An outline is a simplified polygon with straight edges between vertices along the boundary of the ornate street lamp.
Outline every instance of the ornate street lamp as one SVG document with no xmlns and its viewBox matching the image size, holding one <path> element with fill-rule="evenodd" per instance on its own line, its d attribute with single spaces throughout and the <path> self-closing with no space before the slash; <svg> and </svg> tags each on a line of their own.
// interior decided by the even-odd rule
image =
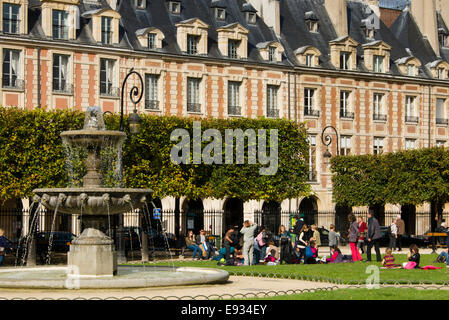
<svg viewBox="0 0 449 320">
<path fill-rule="evenodd" d="M 128 119 L 131 134 L 137 134 L 140 130 L 140 124 L 142 120 L 137 113 L 137 105 L 141 100 L 143 96 L 144 90 L 144 84 L 142 76 L 132 68 L 125 78 L 122 84 L 121 95 L 120 123 L 120 131 L 124 131 L 123 110 L 124 112 L 124 98 L 125 86 L 127 81 L 132 74 L 137 75 L 139 79 L 140 83 L 142 89 L 140 91 L 138 86 L 133 86 L 129 92 L 130 99 L 134 104 L 134 110 L 132 115 Z"/>
<path fill-rule="evenodd" d="M 329 146 L 332 142 L 332 138 L 330 134 L 325 135 L 325 131 L 328 129 L 332 129 L 335 133 L 336 137 L 337 155 L 338 157 L 339 153 L 339 137 L 338 132 L 336 128 L 330 125 L 324 128 L 321 135 L 322 142 L 327 148 L 323 155 L 324 159 L 325 157 L 325 162 L 328 162 L 332 156 L 331 152 L 329 150 Z"/>
</svg>

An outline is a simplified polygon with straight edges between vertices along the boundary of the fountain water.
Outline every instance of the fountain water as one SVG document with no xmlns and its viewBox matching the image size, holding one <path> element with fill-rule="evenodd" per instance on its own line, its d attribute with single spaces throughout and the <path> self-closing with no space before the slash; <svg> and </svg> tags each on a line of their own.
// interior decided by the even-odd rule
<svg viewBox="0 0 449 320">
<path fill-rule="evenodd" d="M 197 268 L 181 268 L 125 266 L 118 267 L 114 241 L 100 230 L 110 230 L 110 216 L 120 214 L 135 209 L 146 208 L 146 201 L 151 201 L 152 189 L 138 189 L 122 188 L 122 176 L 120 168 L 113 169 L 116 186 L 111 187 L 105 186 L 106 182 L 101 166 L 104 149 L 114 145 L 118 158 L 115 163 L 121 167 L 122 145 L 127 136 L 123 131 L 106 131 L 100 107 L 89 107 L 86 112 L 84 129 L 75 131 L 66 131 L 61 134 L 64 144 L 68 146 L 68 150 L 84 150 L 87 155 L 84 161 L 86 173 L 82 179 L 82 187 L 72 186 L 76 178 L 70 177 L 71 186 L 67 188 L 53 189 L 36 189 L 34 201 L 54 212 L 53 222 L 58 213 L 81 215 L 85 228 L 79 237 L 72 241 L 68 255 L 68 267 L 49 267 L 4 269 L 0 269 L 0 287 L 57 288 L 104 288 L 143 287 L 226 282 L 230 275 L 225 271 Z M 69 171 L 74 167 L 69 165 Z"/>
</svg>

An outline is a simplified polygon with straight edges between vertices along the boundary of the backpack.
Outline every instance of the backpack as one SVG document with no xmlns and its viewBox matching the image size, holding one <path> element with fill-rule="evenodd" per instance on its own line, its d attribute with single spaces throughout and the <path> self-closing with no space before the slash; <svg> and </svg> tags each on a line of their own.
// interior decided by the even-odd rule
<svg viewBox="0 0 449 320">
<path fill-rule="evenodd" d="M 438 256 L 436 260 L 435 259 L 435 263 L 446 263 L 446 257 L 444 256 L 440 256 L 442 255 Z"/>
</svg>

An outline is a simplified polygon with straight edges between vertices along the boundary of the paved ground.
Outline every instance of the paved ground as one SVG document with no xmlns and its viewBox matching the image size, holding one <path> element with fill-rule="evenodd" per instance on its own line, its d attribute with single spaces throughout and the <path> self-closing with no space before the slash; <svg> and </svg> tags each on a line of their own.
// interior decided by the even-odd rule
<svg viewBox="0 0 449 320">
<path fill-rule="evenodd" d="M 342 288 L 346 286 L 324 283 L 285 279 L 277 279 L 246 277 L 231 276 L 228 283 L 219 285 L 204 285 L 181 287 L 170 287 L 146 289 L 96 290 L 30 290 L 2 289 L 0 292 L 0 298 L 5 299 L 11 299 L 18 298 L 23 299 L 30 298 L 43 299 L 48 298 L 52 299 L 65 298 L 71 299 L 80 298 L 88 299 L 97 297 L 103 299 L 111 297 L 120 298 L 130 297 L 134 298 L 141 297 L 161 297 L 175 299 L 175 297 L 187 297 L 184 299 L 193 299 L 191 297 L 202 295 L 206 296 L 215 295 L 229 295 L 246 294 L 251 293 L 255 294 L 263 292 L 296 290 L 337 287 Z"/>
</svg>

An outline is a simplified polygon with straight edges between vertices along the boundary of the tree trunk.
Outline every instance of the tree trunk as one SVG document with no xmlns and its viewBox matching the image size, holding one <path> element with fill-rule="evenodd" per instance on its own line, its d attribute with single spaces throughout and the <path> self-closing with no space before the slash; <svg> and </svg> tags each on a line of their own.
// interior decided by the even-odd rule
<svg viewBox="0 0 449 320">
<path fill-rule="evenodd" d="M 142 249 L 141 247 L 142 262 L 145 262 L 149 261 L 148 241 L 147 226 L 147 224 L 143 216 L 145 213 L 141 212 L 143 213 L 140 215 L 142 230 L 142 242 L 141 240 Z"/>
</svg>

